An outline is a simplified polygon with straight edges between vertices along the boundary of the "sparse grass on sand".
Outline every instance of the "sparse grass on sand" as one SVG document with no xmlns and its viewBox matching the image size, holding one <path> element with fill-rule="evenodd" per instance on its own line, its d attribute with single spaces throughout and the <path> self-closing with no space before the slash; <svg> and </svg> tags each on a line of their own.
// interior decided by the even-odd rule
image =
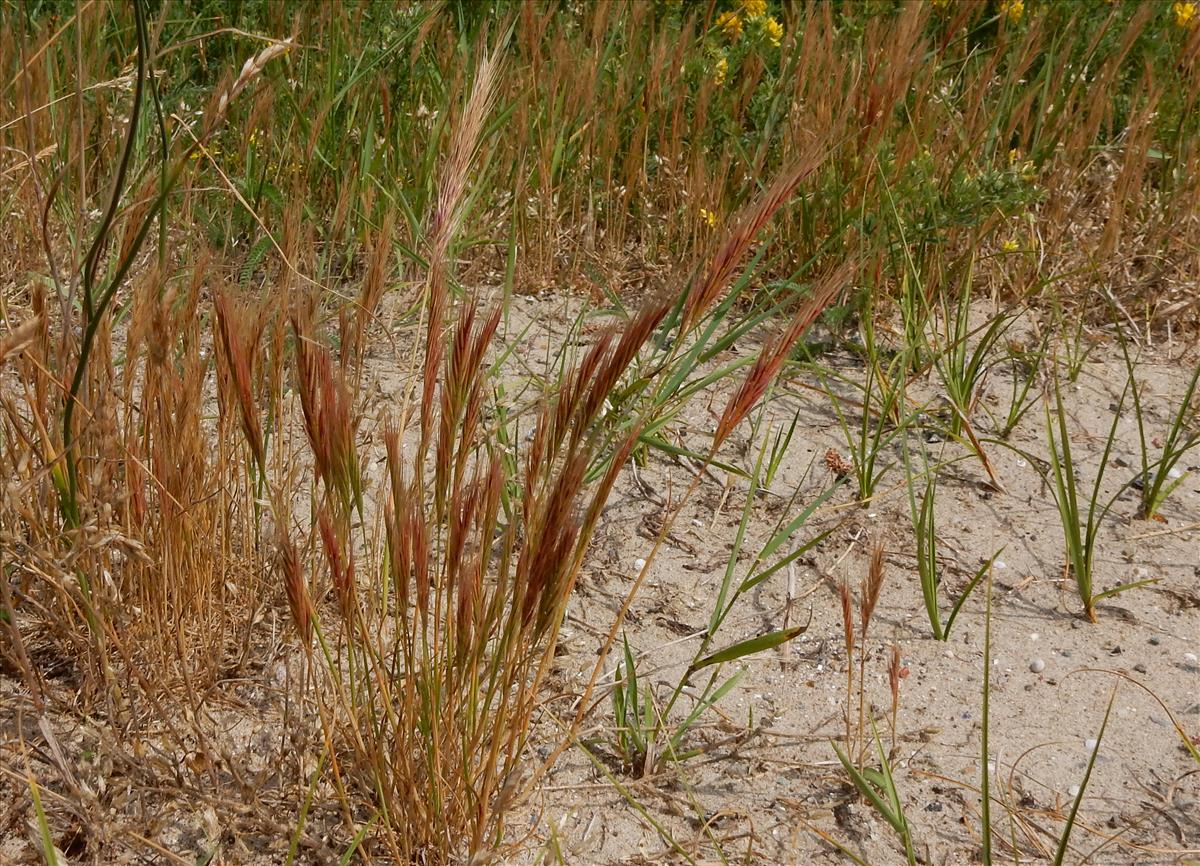
<svg viewBox="0 0 1200 866">
<path fill-rule="evenodd" d="M 1200 308 L 1200 11 L 1194 3 L 943 0 L 929 2 L 237 3 L 214 0 L 0 0 L 0 863 L 389 863 L 673 861 L 1176 862 L 1196 854 L 1196 562 L 1197 328 Z M 1062 732 L 1088 742 L 1083 756 L 1028 768 Z M 1103 664 L 1134 646 L 1162 647 L 1173 663 Z M 1037 676 L 1020 693 L 1000 657 Z M 1046 672 L 1051 643 L 1075 663 Z"/>
</svg>

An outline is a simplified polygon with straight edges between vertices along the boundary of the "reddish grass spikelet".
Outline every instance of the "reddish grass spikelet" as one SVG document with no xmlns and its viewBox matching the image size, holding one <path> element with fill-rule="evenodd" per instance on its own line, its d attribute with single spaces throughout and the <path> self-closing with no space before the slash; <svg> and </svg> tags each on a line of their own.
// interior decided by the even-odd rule
<svg viewBox="0 0 1200 866">
<path fill-rule="evenodd" d="M 500 320 L 500 308 L 494 309 L 486 321 L 476 328 L 477 306 L 473 301 L 460 315 L 446 363 L 446 372 L 441 388 L 438 431 L 435 459 L 435 503 L 439 520 L 445 513 L 445 509 L 454 489 L 461 487 L 468 459 L 478 438 L 478 429 L 483 407 L 482 377 L 484 356 L 494 336 Z"/>
<path fill-rule="evenodd" d="M 889 685 L 892 698 L 893 719 L 899 702 L 900 683 L 908 674 L 908 669 L 902 665 L 900 649 L 898 645 L 892 644 L 888 669 Z"/>
<path fill-rule="evenodd" d="M 332 583 L 339 608 L 344 620 L 349 624 L 355 607 L 354 563 L 352 553 L 348 559 L 343 557 L 342 546 L 338 540 L 328 509 L 322 506 L 318 518 L 319 532 L 326 555 Z"/>
<path fill-rule="evenodd" d="M 293 316 L 291 321 L 296 338 L 297 384 L 305 427 L 319 476 L 330 494 L 336 493 L 346 511 L 357 502 L 361 486 L 355 442 L 355 421 L 349 394 L 343 375 L 335 375 L 330 351 L 311 339 L 297 317 Z"/>
<path fill-rule="evenodd" d="M 430 446 L 433 420 L 436 416 L 434 402 L 436 381 L 444 353 L 442 346 L 442 332 L 448 304 L 448 256 L 451 240 L 456 234 L 462 218 L 462 201 L 468 175 L 481 141 L 484 122 L 494 102 L 499 60 L 498 53 L 480 60 L 472 90 L 462 114 L 454 128 L 448 155 L 439 177 L 436 205 L 431 214 L 427 231 L 430 253 L 426 292 L 428 319 L 421 410 L 421 449 L 424 454 Z"/>
<path fill-rule="evenodd" d="M 555 397 L 553 414 L 546 417 L 552 419 L 548 437 L 556 454 L 571 427 L 573 417 L 577 418 L 576 440 L 582 432 L 582 426 L 587 424 L 591 414 L 586 407 L 597 395 L 597 391 L 592 387 L 598 373 L 608 363 L 615 334 L 614 330 L 607 330 L 598 337 Z M 597 409 L 602 403 L 604 395 L 600 394 Z"/>
<path fill-rule="evenodd" d="M 239 415 L 244 435 L 260 470 L 264 467 L 265 457 L 263 436 L 252 393 L 252 363 L 257 354 L 257 337 L 261 332 L 257 328 L 253 339 L 248 340 L 245 335 L 241 314 L 234 313 L 230 308 L 230 303 L 225 293 L 221 292 L 216 297 L 216 318 L 218 329 L 219 342 L 233 387 L 239 409 Z"/>
<path fill-rule="evenodd" d="M 733 392 L 718 422 L 712 445 L 714 451 L 750 412 L 777 376 L 795 344 L 820 313 L 830 305 L 854 273 L 855 263 L 850 261 L 826 275 L 794 315 L 786 331 L 764 348 L 740 386 Z"/>
<path fill-rule="evenodd" d="M 854 606 L 852 592 L 847 582 L 843 580 L 839 585 L 838 589 L 842 618 L 844 643 L 847 650 L 848 657 L 852 655 L 856 644 L 853 610 Z"/>
<path fill-rule="evenodd" d="M 782 173 L 770 187 L 743 211 L 709 263 L 703 277 L 689 288 L 685 302 L 681 330 L 686 332 L 698 323 L 729 286 L 740 263 L 756 237 L 779 209 L 788 201 L 799 185 L 819 167 L 827 155 L 822 146 L 812 148 L 793 166 Z"/>
<path fill-rule="evenodd" d="M 894 752 L 897 735 L 897 722 L 900 697 L 900 681 L 908 675 L 908 667 L 902 667 L 900 647 L 894 643 L 891 648 L 888 673 L 891 701 L 891 725 L 892 747 Z"/>
<path fill-rule="evenodd" d="M 281 530 L 277 542 L 277 565 L 283 576 L 285 590 L 293 622 L 306 648 L 310 647 L 313 629 L 314 612 L 301 566 L 299 552 L 287 533 Z"/>
<path fill-rule="evenodd" d="M 873 614 L 879 600 L 885 576 L 884 563 L 884 548 L 882 543 L 877 543 L 872 550 L 867 573 L 862 582 L 860 615 L 861 635 L 865 641 Z"/>
<path fill-rule="evenodd" d="M 670 310 L 670 303 L 663 298 L 646 305 L 626 327 L 620 339 L 605 363 L 600 367 L 583 407 L 577 429 L 583 428 L 594 420 L 604 400 L 611 392 L 638 352 L 646 343 Z"/>
<path fill-rule="evenodd" d="M 517 588 L 524 588 L 521 604 L 522 621 L 527 625 L 536 617 L 536 630 L 539 634 L 545 628 L 549 614 L 556 606 L 565 587 L 562 579 L 568 571 L 568 567 L 573 558 L 574 546 L 580 530 L 580 522 L 575 512 L 575 505 L 587 465 L 586 454 L 576 453 L 569 458 L 552 484 L 550 494 L 537 510 L 517 566 Z"/>
</svg>

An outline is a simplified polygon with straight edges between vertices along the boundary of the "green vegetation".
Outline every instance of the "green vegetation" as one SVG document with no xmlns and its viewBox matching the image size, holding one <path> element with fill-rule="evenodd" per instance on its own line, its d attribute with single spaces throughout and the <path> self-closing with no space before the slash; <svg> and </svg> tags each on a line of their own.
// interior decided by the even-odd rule
<svg viewBox="0 0 1200 866">
<path fill-rule="evenodd" d="M 22 714 L 80 713 L 137 756 L 162 756 L 175 784 L 231 821 L 259 819 L 295 862 L 481 863 L 523 844 L 516 817 L 567 750 L 581 748 L 632 803 L 636 789 L 706 753 L 700 734 L 756 662 L 792 661 L 794 569 L 869 509 L 901 504 L 932 638 L 948 642 L 976 612 L 966 603 L 986 575 L 990 642 L 993 554 L 943 613 L 946 531 L 934 513 L 951 466 L 982 472 L 988 496 L 1044 480 L 1062 518 L 1064 566 L 1092 623 L 1104 617 L 1098 601 L 1153 582 L 1108 580 L 1094 552 L 1130 485 L 1104 485 L 1118 450 L 1137 448 L 1139 503 L 1126 517 L 1164 518 L 1197 443 L 1196 368 L 1156 440 L 1137 363 L 1146 336 L 1195 328 L 1197 311 L 1178 277 L 1200 246 L 1200 10 L 1191 2 L 1037 0 L 610 2 L 305 3 L 288 0 L 0 0 L 0 676 L 20 683 Z M 878 532 L 859 597 L 840 583 L 847 702 L 836 757 L 852 788 L 895 829 L 910 865 L 920 859 L 920 828 L 906 817 L 896 753 L 901 655 L 893 644 L 890 754 L 870 702 L 868 633 L 884 587 L 885 546 Z M 693 642 L 668 681 L 652 681 L 628 636 L 632 612 L 671 534 L 702 504 L 716 518 L 730 501 L 741 511 L 734 530 L 707 545 L 725 557 Z M 634 482 L 656 506 L 649 550 L 591 633 L 580 681 L 563 679 L 564 624 L 625 473 L 661 458 L 689 471 L 682 490 Z M 63 861 L 63 813 L 83 824 L 103 813 L 49 746 L 5 752 L 3 768 L 28 793 L 42 861 Z M 270 768 L 244 775 L 215 741 L 206 695 L 253 678 L 276 678 L 264 702 L 281 722 Z M 1064 396 L 1094 358 L 1092 335 L 1117 333 L 1128 377 L 1090 483 Z M 839 428 L 850 459 L 825 451 L 826 479 L 784 480 L 810 408 Z M 570 302 L 572 319 L 531 355 L 524 343 L 539 319 L 513 320 L 520 296 Z M 732 624 L 787 576 L 783 625 Z M 269 786 L 274 821 L 228 808 Z M 126 831 L 96 861 L 122 846 L 147 857 L 161 842 Z M 991 852 L 985 676 L 983 834 Z M 1062 863 L 1082 805 L 1080 787 L 1053 862 Z M 1022 478 L 1001 477 L 997 453 L 1024 457 Z M 693 856 L 637 803 L 637 809 L 685 860 Z M 1123 443 L 1119 422 L 1130 402 L 1138 439 Z M 1043 399 L 1045 428 L 1030 431 L 1029 411 Z M 726 858 L 705 817 L 701 837 Z"/>
</svg>

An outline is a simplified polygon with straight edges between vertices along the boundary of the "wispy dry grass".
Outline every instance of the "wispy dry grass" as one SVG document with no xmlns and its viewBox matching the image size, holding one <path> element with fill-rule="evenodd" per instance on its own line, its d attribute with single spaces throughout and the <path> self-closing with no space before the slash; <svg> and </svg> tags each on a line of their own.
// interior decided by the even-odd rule
<svg viewBox="0 0 1200 866">
<path fill-rule="evenodd" d="M 785 368 L 807 328 L 853 289 L 885 299 L 911 278 L 929 300 L 949 290 L 964 258 L 1023 231 L 1021 254 L 987 257 L 987 276 L 1012 297 L 1054 296 L 1061 285 L 1103 292 L 1148 328 L 1198 313 L 1185 274 L 1196 263 L 1200 31 L 1177 32 L 1149 5 L 1012 22 L 989 20 L 986 4 L 904 4 L 894 13 L 860 17 L 831 3 L 778 7 L 782 40 L 722 35 L 708 7 L 604 2 L 568 14 L 551 5 L 521 4 L 512 19 L 452 18 L 452 6 L 322 4 L 288 21 L 275 4 L 229 28 L 113 4 L 78 3 L 61 18 L 0 9 L 0 429 L 3 656 L 41 703 L 48 657 L 69 666 L 77 699 L 126 732 L 160 719 L 178 750 L 202 736 L 201 696 L 220 679 L 243 673 L 279 614 L 293 622 L 306 675 L 288 683 L 288 712 L 314 724 L 348 839 L 370 822 L 372 856 L 431 863 L 484 854 L 501 843 L 507 814 L 536 778 L 523 769 L 566 607 L 616 479 L 709 332 L 738 330 L 760 284 L 777 293 L 762 303 L 791 316 L 729 393 L 710 446 L 713 458 Z M 511 291 L 580 285 L 633 311 L 595 337 L 517 424 L 494 379 L 504 312 L 479 285 Z M 371 354 L 404 342 L 413 379 L 385 421 L 367 413 Z M 883 579 L 880 561 L 862 588 L 857 641 L 849 587 L 842 587 L 848 653 L 862 646 Z M 637 395 L 616 415 L 608 398 L 626 387 Z M 620 616 L 607 636 L 596 671 L 619 631 Z"/>
</svg>

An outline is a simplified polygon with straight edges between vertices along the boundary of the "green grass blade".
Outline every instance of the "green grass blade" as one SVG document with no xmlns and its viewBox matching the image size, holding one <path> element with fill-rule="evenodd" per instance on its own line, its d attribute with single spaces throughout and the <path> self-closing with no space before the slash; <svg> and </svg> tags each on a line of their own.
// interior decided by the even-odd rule
<svg viewBox="0 0 1200 866">
<path fill-rule="evenodd" d="M 1075 824 L 1080 806 L 1088 786 L 1116 697 L 1115 687 L 1109 700 L 1103 720 L 1096 738 L 1095 744 L 1090 755 L 1086 770 L 1075 797 L 1053 861 L 1053 866 L 1061 866 L 1068 849 L 1069 840 Z"/>
<path fill-rule="evenodd" d="M 807 631 L 809 625 L 805 624 L 762 634 L 755 637 L 740 641 L 724 649 L 693 662 L 689 669 L 689 673 L 693 673 L 706 667 L 731 661 L 782 645 Z"/>
</svg>

